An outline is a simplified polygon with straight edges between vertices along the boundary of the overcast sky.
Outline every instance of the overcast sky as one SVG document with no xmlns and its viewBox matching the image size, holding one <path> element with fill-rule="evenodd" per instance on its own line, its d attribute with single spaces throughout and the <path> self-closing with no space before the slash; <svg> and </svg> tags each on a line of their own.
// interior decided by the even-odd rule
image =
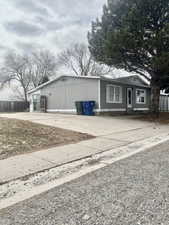
<svg viewBox="0 0 169 225">
<path fill-rule="evenodd" d="M 102 14 L 102 9 L 103 5 L 108 1 L 105 0 L 0 0 L 0 13 L 1 17 L 0 30 L 0 36 L 1 40 L 0 45 L 0 52 L 3 53 L 10 49 L 20 51 L 29 51 L 35 48 L 47 48 L 56 53 L 64 48 L 65 48 L 75 42 L 82 42 L 87 41 L 87 33 L 91 27 L 91 21 L 98 17 Z"/>
<path fill-rule="evenodd" d="M 0 28 L 0 62 L 3 62 L 4 54 L 10 50 L 16 51 L 20 53 L 25 52 L 30 52 L 36 49 L 48 49 L 56 54 L 68 47 L 72 44 L 78 42 L 87 42 L 87 33 L 91 28 L 91 22 L 102 15 L 102 9 L 107 0 L 0 0 L 0 13 L 1 17 Z M 4 100 L 8 99 L 12 92 L 8 86 L 6 89 L 0 92 L 0 100 Z M 117 71 L 118 75 L 127 74 L 123 71 Z"/>
<path fill-rule="evenodd" d="M 19 52 L 29 52 L 35 49 L 48 49 L 56 54 L 72 44 L 78 42 L 87 42 L 87 33 L 91 28 L 91 22 L 97 18 L 95 17 L 100 17 L 102 13 L 102 7 L 108 0 L 0 0 L 0 13 L 1 17 L 0 28 L 0 62 L 3 61 L 4 55 L 7 51 L 11 50 Z M 0 100 L 6 100 L 13 96 L 13 91 L 8 87 L 0 91 Z"/>
</svg>

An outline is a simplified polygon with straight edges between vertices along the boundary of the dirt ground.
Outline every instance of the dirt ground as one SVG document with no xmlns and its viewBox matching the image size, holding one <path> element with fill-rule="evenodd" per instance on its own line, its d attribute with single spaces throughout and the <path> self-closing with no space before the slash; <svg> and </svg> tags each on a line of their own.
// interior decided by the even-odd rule
<svg viewBox="0 0 169 225">
<path fill-rule="evenodd" d="M 51 147 L 64 145 L 74 143 L 92 138 L 94 138 L 94 136 L 82 133 L 72 131 L 54 127 L 42 125 L 34 123 L 28 121 L 18 120 L 14 119 L 0 118 L 0 160 L 10 157 L 15 155 L 22 154 L 48 148 Z"/>
<path fill-rule="evenodd" d="M 135 119 L 139 119 L 145 121 L 152 122 L 156 122 L 162 124 L 169 124 L 169 112 L 162 112 L 160 113 L 158 118 L 155 116 L 154 116 L 151 114 L 142 115 L 134 118 Z"/>
</svg>

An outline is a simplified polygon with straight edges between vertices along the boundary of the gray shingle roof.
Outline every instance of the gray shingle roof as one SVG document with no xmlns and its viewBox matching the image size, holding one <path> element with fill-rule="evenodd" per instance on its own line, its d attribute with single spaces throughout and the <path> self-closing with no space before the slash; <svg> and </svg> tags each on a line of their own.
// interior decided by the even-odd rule
<svg viewBox="0 0 169 225">
<path fill-rule="evenodd" d="M 119 83 L 131 85 L 138 86 L 145 86 L 149 87 L 148 83 L 147 83 L 137 75 L 133 75 L 133 76 L 122 77 L 114 79 L 111 79 L 111 81 L 114 81 Z"/>
<path fill-rule="evenodd" d="M 59 80 L 59 79 L 66 78 L 83 79 L 92 79 L 112 81 L 117 82 L 122 84 L 126 84 L 136 86 L 145 87 L 149 87 L 149 85 L 145 82 L 137 75 L 130 76 L 117 78 L 116 79 L 109 77 L 111 78 L 107 78 L 103 76 L 104 77 L 88 76 L 75 76 L 64 75 L 60 76 L 41 85 L 36 88 L 29 91 L 28 94 L 29 94 L 44 87 L 45 86 L 49 85 L 50 84 Z"/>
</svg>

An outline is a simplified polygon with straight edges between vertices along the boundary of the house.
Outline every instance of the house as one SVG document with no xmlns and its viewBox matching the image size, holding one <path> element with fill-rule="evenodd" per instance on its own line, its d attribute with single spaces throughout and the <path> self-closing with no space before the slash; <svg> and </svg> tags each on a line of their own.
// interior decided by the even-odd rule
<svg viewBox="0 0 169 225">
<path fill-rule="evenodd" d="M 100 113 L 106 112 L 110 113 L 132 113 L 138 111 L 142 112 L 149 110 L 150 102 L 150 88 L 148 84 L 138 76 L 131 76 L 118 78 L 116 79 L 103 77 L 81 76 L 72 76 L 64 75 L 57 78 L 39 86 L 29 92 L 30 106 L 30 111 L 40 111 L 41 105 L 41 100 L 46 99 L 46 111 L 49 112 L 74 113 L 76 114 L 75 101 L 87 101 L 91 100 L 96 102 L 95 112 Z"/>
</svg>

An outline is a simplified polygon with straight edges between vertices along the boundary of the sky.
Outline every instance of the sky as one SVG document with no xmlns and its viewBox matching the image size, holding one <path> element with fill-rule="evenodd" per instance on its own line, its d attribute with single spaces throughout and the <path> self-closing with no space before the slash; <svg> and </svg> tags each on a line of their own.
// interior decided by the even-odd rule
<svg viewBox="0 0 169 225">
<path fill-rule="evenodd" d="M 59 52 L 75 43 L 87 42 L 87 33 L 91 28 L 91 22 L 102 15 L 102 7 L 108 0 L 0 0 L 0 13 L 1 17 L 0 24 L 0 62 L 2 62 L 5 54 L 9 51 L 14 51 L 20 53 L 28 53 L 33 50 L 48 49 L 52 52 L 57 55 Z M 1 91 L 0 92 L 0 100 L 8 100 L 13 99 L 13 90 L 8 86 Z"/>
<path fill-rule="evenodd" d="M 96 17 L 100 17 L 102 13 L 102 9 L 103 5 L 108 1 L 105 0 L 0 0 L 0 13 L 1 17 L 0 28 L 0 52 L 2 56 L 6 51 L 12 50 L 22 52 L 28 52 L 37 48 L 38 49 L 44 48 L 48 49 L 52 51 L 56 54 L 65 48 L 76 42 L 87 42 L 87 33 L 91 27 L 91 21 L 96 19 Z"/>
<path fill-rule="evenodd" d="M 87 45 L 87 34 L 91 29 L 91 22 L 102 15 L 102 9 L 107 0 L 0 0 L 0 13 L 1 17 L 0 24 L 0 64 L 2 64 L 5 54 L 10 51 L 14 51 L 20 53 L 28 53 L 34 50 L 47 49 L 56 55 L 68 47 L 75 43 L 81 43 L 85 42 Z M 8 86 L 1 91 L 0 92 L 0 100 L 8 100 L 13 99 L 13 90 Z M 127 73 L 123 71 L 116 71 L 120 76 Z"/>
</svg>

